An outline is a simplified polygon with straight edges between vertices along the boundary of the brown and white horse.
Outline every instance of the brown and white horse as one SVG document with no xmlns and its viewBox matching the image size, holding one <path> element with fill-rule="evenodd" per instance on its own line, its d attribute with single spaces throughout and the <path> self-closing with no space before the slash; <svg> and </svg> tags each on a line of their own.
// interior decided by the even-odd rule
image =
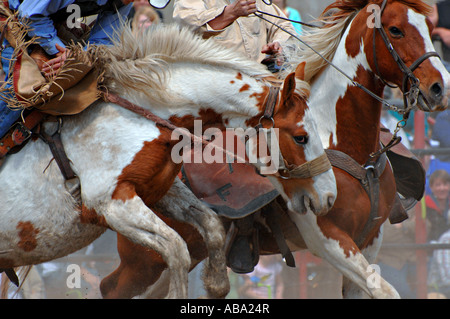
<svg viewBox="0 0 450 319">
<path fill-rule="evenodd" d="M 324 24 L 323 28 L 311 30 L 304 39 L 316 52 L 306 47 L 299 51 L 299 55 L 290 59 L 295 67 L 296 61 L 307 61 L 306 78 L 311 84 L 310 108 L 317 122 L 322 142 L 330 150 L 341 151 L 355 160 L 359 169 L 377 171 L 368 164 L 372 154 L 380 149 L 379 128 L 382 103 L 354 85 L 354 80 L 381 98 L 386 82 L 397 85 L 408 93 L 413 82 L 419 85 L 420 93 L 417 97 L 417 107 L 425 111 L 437 111 L 447 107 L 450 89 L 450 76 L 439 59 L 434 56 L 430 35 L 432 26 L 427 18 L 429 7 L 421 1 L 395 0 L 381 1 L 351 0 L 336 2 L 328 7 L 320 19 Z M 376 258 L 382 239 L 382 227 L 393 207 L 396 194 L 396 185 L 391 167 L 388 163 L 379 174 L 379 192 L 376 211 L 372 212 L 369 195 L 359 180 L 340 168 L 334 167 L 338 188 L 338 196 L 332 210 L 324 216 L 318 216 L 309 211 L 304 216 L 287 211 L 280 219 L 289 247 L 293 250 L 308 248 L 312 253 L 325 259 L 344 274 L 343 297 L 362 297 L 365 293 L 374 298 L 395 298 L 399 295 L 392 286 L 380 277 L 373 281 L 374 273 L 370 265 Z M 150 282 L 139 282 L 139 276 L 132 272 L 134 265 L 127 262 L 142 251 L 123 241 L 119 251 L 122 263 L 119 269 L 103 281 L 105 296 L 128 296 L 126 289 L 119 291 L 124 286 L 113 288 L 107 285 L 113 277 L 116 281 L 127 276 L 128 286 L 135 284 L 142 291 Z M 163 266 L 161 259 L 140 259 L 140 269 L 148 268 L 157 279 Z M 263 254 L 279 253 L 272 236 L 261 237 L 260 247 Z M 198 237 L 186 242 L 197 260 L 202 248 Z M 383 40 L 380 30 L 374 28 L 375 13 L 380 13 L 380 25 L 388 41 Z M 316 54 L 320 54 L 348 75 L 348 79 Z M 409 67 L 419 82 L 410 77 L 404 85 L 405 73 Z M 389 49 L 389 41 L 399 58 L 395 60 Z M 171 210 L 162 204 L 158 207 L 169 215 Z M 164 275 L 154 286 L 164 287 Z M 170 202 L 170 198 L 163 198 L 164 203 Z M 151 267 L 159 264 L 159 269 Z"/>
<path fill-rule="evenodd" d="M 68 157 L 81 185 L 81 204 L 76 201 L 65 187 L 65 181 L 47 145 L 40 139 L 31 140 L 19 153 L 8 156 L 0 169 L 0 269 L 10 268 L 40 263 L 64 256 L 89 244 L 109 228 L 133 242 L 161 256 L 170 271 L 169 297 L 187 298 L 187 276 L 191 261 L 184 239 L 150 208 L 167 193 L 182 166 L 171 152 L 180 141 L 173 138 L 174 126 L 193 131 L 195 120 L 200 120 L 204 126 L 250 129 L 257 126 L 266 110 L 264 103 L 272 86 L 265 78 L 271 75 L 259 63 L 243 60 L 231 50 L 225 50 L 212 41 L 205 41 L 188 30 L 176 26 L 158 25 L 141 34 L 134 36 L 129 27 L 124 27 L 119 40 L 112 47 L 104 47 L 99 55 L 108 96 L 119 97 L 141 107 L 142 116 L 119 105 L 120 99 L 115 102 L 98 102 L 80 114 L 65 118 L 61 131 L 62 140 Z M 277 99 L 277 107 L 269 114 L 268 123 L 274 123 L 279 133 L 279 147 L 269 149 L 274 154 L 280 152 L 288 165 L 299 168 L 306 162 L 318 158 L 327 159 L 305 101 L 308 86 L 292 73 L 286 80 Z M 320 214 L 327 213 L 336 198 L 336 186 L 333 172 L 330 165 L 317 176 L 303 179 L 281 179 L 277 173 L 269 176 L 294 211 L 302 212 L 306 201 Z M 216 259 L 214 274 L 223 277 L 222 286 L 226 295 L 228 284 L 223 254 L 225 232 L 217 216 L 204 206 L 196 205 L 198 210 L 191 213 L 208 217 L 208 224 L 215 232 L 203 235 L 211 259 Z M 187 194 L 183 204 L 194 205 L 197 200 L 193 194 Z M 303 66 L 298 68 L 298 76 L 303 77 Z M 45 128 L 48 132 L 54 123 L 46 123 Z M 259 161 L 254 164 L 261 168 Z"/>
<path fill-rule="evenodd" d="M 327 26 L 317 32 L 313 32 L 305 40 L 317 48 L 324 48 L 329 45 L 327 58 L 353 80 L 363 85 L 379 96 L 383 96 L 384 82 L 398 85 L 406 95 L 411 87 L 404 87 L 405 74 L 399 64 L 403 63 L 409 68 L 419 60 L 413 73 L 420 83 L 417 107 L 425 111 L 438 111 L 447 108 L 450 94 L 450 76 L 438 57 L 432 55 L 434 48 L 431 41 L 431 22 L 426 18 L 430 8 L 421 1 L 390 0 L 386 1 L 338 1 L 327 9 L 338 10 L 332 15 L 325 19 Z M 388 164 L 380 178 L 378 212 L 374 221 L 370 213 L 371 202 L 360 182 L 339 168 L 334 169 L 338 185 L 338 197 L 333 208 L 327 216 L 317 218 L 309 214 L 302 216 L 289 215 L 299 228 L 309 250 L 327 260 L 344 274 L 343 297 L 359 297 L 363 291 L 373 297 L 397 297 L 397 293 L 381 277 L 379 285 L 369 287 L 367 282 L 373 272 L 368 265 L 375 261 L 382 239 L 382 226 L 393 206 L 396 189 L 391 168 Z M 354 85 L 334 68 L 327 66 L 306 72 L 311 79 L 311 93 L 310 106 L 316 120 L 320 123 L 319 130 L 325 148 L 340 151 L 350 156 L 359 164 L 363 166 L 371 159 L 370 155 L 380 149 L 379 126 L 381 103 Z M 378 29 L 372 27 L 374 5 L 381 17 L 381 26 L 401 61 L 395 61 Z M 314 66 L 314 61 L 323 65 L 323 61 L 313 52 L 309 51 L 299 60 L 306 61 L 308 66 Z M 374 223 L 368 233 L 363 227 L 369 222 Z M 331 41 L 320 43 L 324 36 Z M 336 41 L 335 49 L 331 49 L 332 41 Z M 365 232 L 365 238 L 360 237 Z"/>
</svg>

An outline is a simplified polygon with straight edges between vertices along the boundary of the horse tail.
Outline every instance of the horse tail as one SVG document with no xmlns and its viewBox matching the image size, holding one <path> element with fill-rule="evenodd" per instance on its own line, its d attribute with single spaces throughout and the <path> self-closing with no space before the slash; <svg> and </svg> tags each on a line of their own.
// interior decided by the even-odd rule
<svg viewBox="0 0 450 319">
<path fill-rule="evenodd" d="M 18 275 L 20 284 L 19 286 L 14 293 L 13 298 L 18 294 L 21 289 L 24 282 L 29 274 L 31 269 L 34 265 L 27 265 L 29 266 L 19 267 L 14 269 Z M 8 291 L 10 287 L 11 282 L 7 276 L 3 274 L 1 277 L 0 290 L 0 299 L 8 299 Z"/>
</svg>

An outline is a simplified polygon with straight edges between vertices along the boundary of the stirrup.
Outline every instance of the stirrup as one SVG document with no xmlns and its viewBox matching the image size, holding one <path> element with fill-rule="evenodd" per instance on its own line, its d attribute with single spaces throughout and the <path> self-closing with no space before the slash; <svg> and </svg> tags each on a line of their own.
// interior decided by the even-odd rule
<svg viewBox="0 0 450 319">
<path fill-rule="evenodd" d="M 252 272 L 259 261 L 259 230 L 257 226 L 251 228 L 251 232 L 246 232 L 246 234 L 240 234 L 238 227 L 235 226 L 234 220 L 227 235 L 226 254 L 226 265 L 233 270 L 233 272 L 241 274 Z"/>
</svg>

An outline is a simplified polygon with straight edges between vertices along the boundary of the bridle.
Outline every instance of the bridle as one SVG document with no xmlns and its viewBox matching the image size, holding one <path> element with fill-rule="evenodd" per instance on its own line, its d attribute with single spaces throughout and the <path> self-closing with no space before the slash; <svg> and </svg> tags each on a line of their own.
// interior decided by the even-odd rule
<svg viewBox="0 0 450 319">
<path fill-rule="evenodd" d="M 288 163 L 284 158 L 280 149 L 278 150 L 279 162 L 278 160 L 279 165 L 276 176 L 285 179 L 299 178 L 304 179 L 315 177 L 333 168 L 332 167 L 326 152 L 314 159 L 297 166 Z M 266 101 L 266 107 L 264 113 L 259 122 L 255 127 L 256 133 L 263 129 L 262 121 L 266 120 L 272 123 L 272 127 L 267 129 L 267 145 L 271 145 L 274 123 L 274 119 L 273 119 L 275 107 L 278 99 L 278 95 L 280 87 L 278 86 L 271 86 Z"/>
<path fill-rule="evenodd" d="M 373 33 L 373 54 L 376 71 L 375 75 L 384 84 L 392 88 L 396 88 L 397 87 L 386 82 L 380 75 L 376 51 L 376 34 L 379 33 L 386 47 L 399 68 L 403 74 L 402 88 L 403 96 L 403 101 L 404 107 L 401 113 L 403 113 L 403 118 L 398 122 L 391 140 L 388 144 L 378 151 L 369 155 L 373 158 L 386 151 L 400 142 L 401 138 L 397 136 L 398 131 L 405 126 L 410 114 L 411 110 L 416 107 L 420 94 L 424 96 L 421 92 L 420 87 L 420 81 L 413 73 L 423 62 L 432 57 L 440 57 L 438 53 L 433 51 L 424 54 L 408 67 L 401 57 L 398 54 L 385 31 L 381 21 L 381 17 L 387 4 L 387 0 L 383 0 L 379 15 L 377 15 L 374 9 L 372 12 L 377 20 L 375 24 L 375 29 Z"/>
<path fill-rule="evenodd" d="M 287 164 L 279 148 L 278 150 L 280 167 L 279 165 L 277 172 L 274 176 L 284 179 L 289 179 L 296 178 L 305 179 L 314 177 L 332 169 L 331 164 L 325 152 L 320 156 L 310 161 L 304 163 L 298 166 Z M 111 102 L 142 116 L 158 125 L 166 128 L 172 131 L 180 129 L 169 121 L 161 118 L 148 110 L 133 103 L 111 92 L 103 90 L 101 92 L 105 100 Z M 262 124 L 262 120 L 268 120 L 272 123 L 272 127 L 267 130 L 267 145 L 271 145 L 272 135 L 272 129 L 274 125 L 274 121 L 273 117 L 276 104 L 278 100 L 279 86 L 271 86 L 266 101 L 266 107 L 263 115 L 260 119 L 258 124 L 254 127 L 256 132 L 265 129 Z M 177 130 L 182 134 L 187 136 L 195 143 L 201 143 L 204 145 L 210 145 L 219 150 L 224 152 L 226 155 L 243 160 L 235 154 L 221 147 L 211 143 L 206 138 L 197 136 L 186 130 Z"/>
<path fill-rule="evenodd" d="M 378 17 L 374 9 L 373 12 L 379 23 L 375 23 L 375 30 L 373 33 L 373 52 L 376 69 L 376 76 L 386 85 L 393 87 L 383 79 L 380 75 L 377 59 L 375 37 L 378 30 L 386 47 L 402 72 L 403 76 L 402 88 L 403 96 L 403 108 L 393 105 L 364 86 L 353 79 L 341 69 L 335 65 L 310 45 L 296 35 L 282 27 L 263 17 L 264 12 L 259 12 L 263 14 L 254 13 L 258 17 L 273 25 L 292 36 L 315 53 L 329 65 L 335 69 L 349 80 L 352 84 L 360 89 L 389 109 L 403 115 L 403 118 L 398 122 L 393 134 L 391 141 L 384 147 L 380 150 L 371 154 L 370 157 L 374 158 L 397 144 L 401 141 L 401 137 L 397 136 L 399 130 L 405 126 L 411 111 L 417 104 L 419 96 L 421 92 L 419 88 L 420 81 L 413 73 L 423 62 L 432 57 L 440 57 L 437 52 L 428 52 L 423 55 L 408 67 L 399 55 L 393 46 L 386 33 L 381 22 L 381 16 L 387 4 L 387 0 L 383 0 Z M 273 0 L 263 0 L 264 3 L 271 4 Z M 313 27 L 320 27 L 318 26 L 310 26 Z"/>
<path fill-rule="evenodd" d="M 438 53 L 433 51 L 424 54 L 408 67 L 398 54 L 385 31 L 381 22 L 381 17 L 387 4 L 387 0 L 384 0 L 381 7 L 379 16 L 377 16 L 374 9 L 373 12 L 378 20 L 375 24 L 375 29 L 377 32 L 373 32 L 373 50 L 374 62 L 376 69 L 376 75 L 384 84 L 390 87 L 395 87 L 386 82 L 380 75 L 377 59 L 376 48 L 376 33 L 378 32 L 382 38 L 386 47 L 402 72 L 403 76 L 402 88 L 404 104 L 404 112 L 408 113 L 416 106 L 420 92 L 419 85 L 420 85 L 420 81 L 413 73 L 423 62 L 432 57 L 440 57 Z M 409 85 L 409 91 L 408 88 L 408 83 Z"/>
</svg>

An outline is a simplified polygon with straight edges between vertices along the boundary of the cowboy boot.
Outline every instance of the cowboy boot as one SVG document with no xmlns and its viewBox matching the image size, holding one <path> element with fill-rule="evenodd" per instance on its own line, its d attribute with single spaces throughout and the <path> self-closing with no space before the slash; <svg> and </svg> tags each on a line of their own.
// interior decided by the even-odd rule
<svg viewBox="0 0 450 319">
<path fill-rule="evenodd" d="M 252 214 L 243 218 L 234 220 L 233 222 L 236 229 L 236 234 L 234 234 L 233 239 L 230 244 L 227 255 L 227 266 L 231 268 L 236 273 L 247 273 L 252 272 L 259 259 L 259 251 L 255 244 L 255 235 L 254 218 Z"/>
</svg>

